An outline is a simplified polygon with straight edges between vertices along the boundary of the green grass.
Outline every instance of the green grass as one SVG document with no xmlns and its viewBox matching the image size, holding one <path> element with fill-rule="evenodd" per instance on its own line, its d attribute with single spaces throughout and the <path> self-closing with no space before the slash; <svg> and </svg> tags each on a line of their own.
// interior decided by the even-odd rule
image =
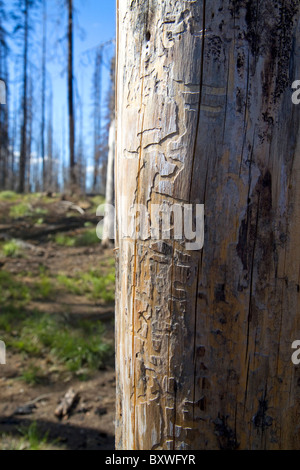
<svg viewBox="0 0 300 470">
<path fill-rule="evenodd" d="M 21 255 L 21 251 L 20 247 L 16 241 L 15 240 L 11 240 L 11 241 L 5 243 L 2 247 L 2 251 L 5 257 L 20 257 Z"/>
<path fill-rule="evenodd" d="M 48 210 L 44 208 L 39 207 L 35 207 L 37 208 L 34 208 L 33 213 L 34 216 L 44 216 L 48 214 Z M 37 220 L 41 220 L 40 218 Z"/>
<path fill-rule="evenodd" d="M 104 331 L 102 324 L 99 321 L 97 324 L 93 324 L 93 329 L 91 328 L 89 333 L 87 328 L 83 325 L 72 331 L 72 335 L 66 328 L 63 328 L 55 334 L 55 340 L 52 344 L 52 353 L 72 372 L 77 372 L 84 368 L 89 369 L 97 369 L 103 366 L 108 355 L 112 350 L 110 345 L 102 340 Z"/>
<path fill-rule="evenodd" d="M 80 279 L 69 277 L 63 274 L 59 275 L 58 275 L 56 279 L 57 279 L 58 285 L 62 287 L 67 290 L 67 291 L 76 295 L 82 295 L 83 291 L 81 287 L 81 283 Z"/>
<path fill-rule="evenodd" d="M 92 207 L 91 208 L 89 211 L 93 213 L 95 213 L 99 205 L 101 205 L 105 203 L 105 198 L 102 196 L 95 196 L 91 198 Z"/>
<path fill-rule="evenodd" d="M 92 229 L 87 229 L 81 233 L 73 236 L 62 234 L 56 234 L 54 238 L 55 243 L 60 246 L 71 247 L 80 247 L 91 246 L 101 242 L 97 236 L 95 227 Z"/>
<path fill-rule="evenodd" d="M 11 201 L 15 200 L 19 197 L 15 192 L 11 191 L 4 191 L 0 192 L 0 201 Z"/>
<path fill-rule="evenodd" d="M 13 205 L 10 209 L 9 216 L 14 219 L 29 217 L 36 218 L 40 219 L 42 215 L 47 215 L 48 211 L 47 209 L 39 208 L 41 207 L 33 208 L 29 203 L 23 202 L 21 202 L 21 203 Z"/>
<path fill-rule="evenodd" d="M 90 370 L 97 369 L 103 366 L 106 360 L 112 353 L 112 345 L 104 340 L 104 328 L 101 322 L 80 322 L 76 325 L 71 327 L 58 318 L 47 315 L 36 315 L 25 320 L 19 333 L 17 338 L 11 338 L 8 344 L 14 350 L 28 355 L 31 357 L 38 357 L 42 354 L 46 354 L 52 357 L 54 362 L 59 362 L 66 370 L 76 373 L 83 369 Z M 34 367 L 30 367 L 23 372 L 21 377 L 28 383 L 38 383 L 34 381 L 40 378 L 40 371 Z"/>
<path fill-rule="evenodd" d="M 29 427 L 22 427 L 18 430 L 23 437 L 23 444 L 25 445 L 25 449 L 33 451 L 34 450 L 40 450 L 47 445 L 48 437 L 48 432 L 44 435 L 41 434 L 38 429 L 37 424 L 36 422 L 32 422 Z"/>
<path fill-rule="evenodd" d="M 87 230 L 81 234 L 76 238 L 75 245 L 76 246 L 80 247 L 81 246 L 89 246 L 94 245 L 100 243 L 100 241 L 96 233 L 96 229 L 95 228 Z"/>
<path fill-rule="evenodd" d="M 87 228 L 92 228 L 93 227 L 93 223 L 88 221 L 86 223 L 85 221 L 84 227 Z"/>
<path fill-rule="evenodd" d="M 80 273 L 73 277 L 69 277 L 65 275 L 61 275 L 57 276 L 58 283 L 70 292 L 79 295 L 84 295 L 94 300 L 103 300 L 109 303 L 114 301 L 115 293 L 115 276 L 114 269 L 112 269 L 104 275 L 99 271 L 91 270 L 87 273 Z"/>
<path fill-rule="evenodd" d="M 56 234 L 54 240 L 56 244 L 60 246 L 73 247 L 75 246 L 75 238 L 67 235 L 61 234 Z"/>
<path fill-rule="evenodd" d="M 115 267 L 115 258 L 111 257 L 107 259 L 106 259 L 101 262 L 101 266 L 107 267 L 105 266 L 114 267 Z"/>
<path fill-rule="evenodd" d="M 9 212 L 10 217 L 15 219 L 16 218 L 27 217 L 31 215 L 32 213 L 30 206 L 30 205 L 23 202 L 12 206 L 10 209 L 10 214 Z"/>
<path fill-rule="evenodd" d="M 31 363 L 22 371 L 22 373 L 19 378 L 26 383 L 33 386 L 42 383 L 44 379 L 43 370 L 42 372 L 41 368 Z"/>
<path fill-rule="evenodd" d="M 18 278 L 14 277 L 9 273 L 5 271 L 0 271 L 0 290 L 1 306 L 3 309 L 0 316 L 0 326 L 1 324 L 1 316 L 6 307 L 17 309 L 22 309 L 32 300 L 45 299 L 49 299 L 55 294 L 55 281 L 45 274 L 41 272 L 38 281 L 31 285 L 33 286 L 27 285 L 19 280 Z"/>
<path fill-rule="evenodd" d="M 41 273 L 39 281 L 35 283 L 33 288 L 32 291 L 32 299 L 35 300 L 51 299 L 54 296 L 55 292 L 55 287 L 51 278 L 44 274 L 42 274 Z"/>
<path fill-rule="evenodd" d="M 102 299 L 106 302 L 114 302 L 115 282 L 115 276 L 114 272 L 110 272 L 104 276 L 96 271 L 91 271 L 82 275 L 84 293 L 91 297 L 92 299 L 97 300 Z"/>
<path fill-rule="evenodd" d="M 86 296 L 97 300 L 101 299 L 107 302 L 114 301 L 114 273 L 112 268 L 105 276 L 99 272 L 78 273 L 72 278 L 63 275 L 51 278 L 47 273 L 45 267 L 40 267 L 40 279 L 27 285 L 18 277 L 4 271 L 0 271 L 0 293 L 1 303 L 0 326 L 0 335 L 5 341 L 11 351 L 23 354 L 28 358 L 39 357 L 48 357 L 63 370 L 71 372 L 84 380 L 89 371 L 103 366 L 108 358 L 112 356 L 113 346 L 105 340 L 105 331 L 103 325 L 99 322 L 83 322 L 71 324 L 61 317 L 44 314 L 38 311 L 27 310 L 31 299 L 48 299 L 62 288 L 67 291 Z M 32 385 L 38 384 L 43 376 L 40 370 L 29 363 L 29 366 L 24 369 L 21 375 L 22 380 Z"/>
<path fill-rule="evenodd" d="M 5 305 L 1 306 L 0 325 L 0 331 L 8 335 L 12 333 L 17 326 L 26 318 L 26 314 L 25 310 L 21 309 L 18 307 L 8 304 L 10 305 Z"/>
<path fill-rule="evenodd" d="M 1 307 L 4 307 L 5 305 L 9 305 L 13 302 L 15 308 L 20 308 L 28 303 L 31 299 L 30 292 L 29 288 L 23 283 L 16 279 L 9 273 L 1 270 L 0 273 L 0 291 Z"/>
<path fill-rule="evenodd" d="M 27 317 L 27 313 L 26 308 L 32 297 L 31 289 L 22 282 L 21 282 L 6 271 L 0 271 L 0 295 L 1 303 L 0 326 L 0 333 L 4 334 L 7 345 L 11 346 L 17 339 L 14 334 L 19 331 Z M 19 340 L 18 350 L 22 350 L 22 340 Z"/>
<path fill-rule="evenodd" d="M 22 311 L 31 300 L 51 300 L 57 292 L 61 288 L 67 292 L 77 295 L 82 295 L 94 300 L 102 300 L 109 303 L 114 301 L 115 291 L 115 276 L 114 267 L 111 265 L 109 271 L 104 273 L 100 270 L 91 270 L 85 273 L 78 272 L 72 277 L 61 274 L 52 278 L 45 272 L 45 268 L 41 267 L 38 281 L 32 283 L 27 285 L 18 278 L 5 271 L 0 271 L 0 292 L 1 304 L 0 327 L 5 317 L 4 313 L 12 311 L 14 315 L 16 311 Z"/>
<path fill-rule="evenodd" d="M 8 433 L 2 433 L 0 437 L 0 450 L 9 450 L 22 451 L 26 450 L 33 451 L 52 449 L 56 443 L 54 442 L 52 443 L 48 442 L 48 433 L 44 434 L 39 431 L 38 427 L 36 422 L 32 422 L 29 426 L 23 426 L 17 429 L 18 435 L 14 436 Z"/>
<path fill-rule="evenodd" d="M 44 219 L 43 218 L 39 218 L 35 223 L 35 225 L 39 226 L 42 225 L 43 225 L 44 221 Z"/>
</svg>

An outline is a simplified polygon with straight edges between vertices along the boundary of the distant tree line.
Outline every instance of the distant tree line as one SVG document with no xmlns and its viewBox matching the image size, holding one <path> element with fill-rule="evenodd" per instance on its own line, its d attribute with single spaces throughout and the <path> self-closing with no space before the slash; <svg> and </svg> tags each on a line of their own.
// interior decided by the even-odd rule
<svg viewBox="0 0 300 470">
<path fill-rule="evenodd" d="M 47 34 L 49 21 L 47 0 L 16 0 L 10 10 L 3 0 L 0 0 L 0 79 L 5 81 L 7 90 L 7 105 L 0 105 L 0 190 L 14 190 L 20 193 L 35 191 L 57 192 L 61 191 L 80 192 L 84 193 L 87 189 L 87 170 L 88 160 L 83 127 L 83 104 L 77 89 L 74 62 L 74 0 L 64 0 L 57 5 L 65 15 L 66 20 L 63 26 L 65 30 L 62 40 L 66 45 L 65 69 L 67 73 L 67 96 L 68 130 L 64 124 L 64 115 L 62 119 L 62 139 L 60 143 L 53 127 L 53 94 L 51 77 L 46 67 L 51 58 Z M 111 82 L 107 98 L 103 100 L 102 78 L 103 72 L 103 51 L 111 41 L 97 46 L 93 52 L 95 62 L 92 84 L 92 114 L 91 118 L 93 133 L 93 173 L 89 190 L 99 193 L 105 193 L 109 127 L 113 119 L 114 99 L 114 58 L 111 62 Z M 68 164 L 63 155 L 68 142 Z M 10 40 L 14 40 L 14 48 L 10 48 Z M 107 111 L 103 111 L 104 105 Z"/>
</svg>

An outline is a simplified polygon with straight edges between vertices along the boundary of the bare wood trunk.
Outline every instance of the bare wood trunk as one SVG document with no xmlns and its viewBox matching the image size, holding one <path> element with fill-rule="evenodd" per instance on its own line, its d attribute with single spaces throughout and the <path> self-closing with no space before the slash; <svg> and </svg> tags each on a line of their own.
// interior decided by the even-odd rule
<svg viewBox="0 0 300 470">
<path fill-rule="evenodd" d="M 292 343 L 300 334 L 299 306 L 300 170 L 299 109 L 291 101 L 291 82 L 300 77 L 299 1 L 279 1 L 224 1 L 124 0 L 118 2 L 117 75 L 117 128 L 116 167 L 118 251 L 116 333 L 117 359 L 117 394 L 116 447 L 122 449 L 298 449 L 300 445 L 299 423 L 300 403 L 300 370 L 291 363 Z M 121 231 L 122 220 L 133 204 L 163 204 L 205 203 L 205 243 L 202 251 L 187 251 L 184 244 L 176 240 L 135 240 L 123 237 Z"/>
<path fill-rule="evenodd" d="M 107 166 L 106 189 L 105 200 L 106 204 L 113 205 L 114 203 L 114 172 L 115 150 L 115 119 L 110 123 L 109 134 L 109 142 L 108 161 Z M 114 217 L 105 217 L 104 220 L 102 242 L 102 246 L 107 246 L 110 244 L 110 240 L 113 240 L 114 224 Z"/>
</svg>

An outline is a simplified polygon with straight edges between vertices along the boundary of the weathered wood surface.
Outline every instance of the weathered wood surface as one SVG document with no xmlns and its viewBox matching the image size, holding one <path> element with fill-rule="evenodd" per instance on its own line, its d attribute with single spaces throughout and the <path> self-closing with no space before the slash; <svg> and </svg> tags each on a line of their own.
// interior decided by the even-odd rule
<svg viewBox="0 0 300 470">
<path fill-rule="evenodd" d="M 300 338 L 299 296 L 300 226 L 300 147 L 299 134 L 300 108 L 291 103 L 291 83 L 300 77 L 299 0 L 228 1 L 118 0 L 117 75 L 117 128 L 116 169 L 118 248 L 116 337 L 117 353 L 117 400 L 116 445 L 118 449 L 294 449 L 300 448 L 300 369 L 291 363 L 291 342 Z M 122 238 L 120 227 L 123 216 L 133 204 L 163 203 L 205 203 L 205 243 L 202 251 L 186 251 L 183 244 L 176 241 L 132 240 Z"/>
<path fill-rule="evenodd" d="M 114 206 L 114 181 L 115 143 L 115 119 L 113 119 L 110 125 L 109 131 L 109 135 L 108 148 L 109 146 L 108 154 L 107 171 L 106 186 L 105 203 Z M 112 213 L 112 217 L 106 217 L 105 216 L 103 226 L 102 245 L 105 247 L 109 246 L 111 241 L 113 240 L 114 224 L 114 218 Z"/>
<path fill-rule="evenodd" d="M 70 388 L 61 400 L 60 404 L 57 407 L 54 414 L 60 419 L 65 417 L 69 415 L 73 407 L 77 404 L 79 400 L 79 394 L 72 389 L 74 388 Z"/>
</svg>

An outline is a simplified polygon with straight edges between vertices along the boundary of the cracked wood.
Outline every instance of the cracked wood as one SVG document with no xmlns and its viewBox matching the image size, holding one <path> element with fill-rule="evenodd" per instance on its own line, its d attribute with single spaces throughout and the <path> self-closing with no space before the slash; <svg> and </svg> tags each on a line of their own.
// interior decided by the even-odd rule
<svg viewBox="0 0 300 470">
<path fill-rule="evenodd" d="M 117 449 L 299 449 L 300 370 L 291 364 L 291 345 L 300 333 L 299 311 L 300 209 L 299 108 L 291 103 L 291 82 L 300 77 L 299 0 L 180 1 L 176 0 L 119 0 L 118 5 L 117 71 L 116 189 L 118 265 L 117 270 L 116 340 L 117 386 L 116 443 Z M 123 216 L 135 204 L 185 204 L 205 204 L 205 243 L 202 251 L 186 251 L 184 244 L 176 240 L 134 240 L 121 238 L 120 228 Z"/>
</svg>

